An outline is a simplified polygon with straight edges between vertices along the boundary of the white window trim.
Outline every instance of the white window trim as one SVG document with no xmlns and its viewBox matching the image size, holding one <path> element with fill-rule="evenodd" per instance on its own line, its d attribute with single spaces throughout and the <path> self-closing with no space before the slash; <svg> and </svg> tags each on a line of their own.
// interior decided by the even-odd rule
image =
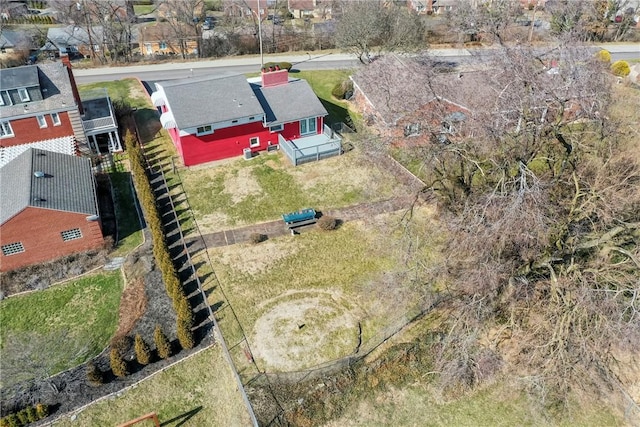
<svg viewBox="0 0 640 427">
<path fill-rule="evenodd" d="M 14 137 L 15 135 L 13 132 L 12 128 L 9 121 L 4 121 L 6 122 L 0 122 L 0 126 L 4 132 L 5 133 L 4 135 L 0 135 L 0 138 L 5 138 Z"/>
<path fill-rule="evenodd" d="M 259 137 L 251 137 L 249 140 L 249 144 L 250 148 L 260 147 L 260 141 Z"/>
<path fill-rule="evenodd" d="M 47 128 L 48 126 L 46 119 L 47 118 L 43 115 L 37 115 L 36 117 L 38 124 L 41 129 L 43 128 Z"/>
<path fill-rule="evenodd" d="M 76 229 L 67 230 L 63 231 L 60 233 L 63 241 L 66 241 L 64 242 L 80 239 L 83 237 L 81 230 L 78 228 L 74 228 Z"/>
<path fill-rule="evenodd" d="M 51 115 L 51 119 L 54 126 L 59 126 L 61 125 L 61 121 L 59 113 L 52 113 Z"/>
<path fill-rule="evenodd" d="M 4 245 L 2 245 L 1 250 L 3 255 L 5 256 L 9 256 L 14 255 L 25 252 L 24 246 L 23 246 L 22 242 L 13 242 L 15 243 L 11 243 Z"/>
<path fill-rule="evenodd" d="M 30 98 L 28 92 L 26 88 L 18 88 L 18 94 L 21 101 L 22 102 L 29 102 L 30 100 Z"/>
<path fill-rule="evenodd" d="M 203 125 L 205 126 L 200 126 L 196 128 L 196 135 L 199 136 L 207 135 L 215 133 L 212 125 Z"/>
<path fill-rule="evenodd" d="M 0 94 L 0 106 L 4 106 L 5 105 L 4 100 L 3 96 L 2 98 L 2 93 L 5 91 L 1 91 Z"/>
<path fill-rule="evenodd" d="M 269 127 L 270 132 L 273 133 L 281 131 L 284 129 L 284 125 L 283 124 L 279 124 L 279 125 Z"/>
</svg>

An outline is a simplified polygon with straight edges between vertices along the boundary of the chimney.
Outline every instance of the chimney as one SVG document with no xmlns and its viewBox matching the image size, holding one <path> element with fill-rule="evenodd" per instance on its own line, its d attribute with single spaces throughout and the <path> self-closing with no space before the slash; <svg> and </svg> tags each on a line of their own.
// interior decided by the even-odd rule
<svg viewBox="0 0 640 427">
<path fill-rule="evenodd" d="M 262 86 L 263 88 L 275 86 L 284 84 L 288 83 L 288 71 L 285 69 L 278 69 L 281 67 L 276 66 L 274 70 L 272 66 L 267 70 L 263 70 L 261 74 L 262 80 Z"/>
<path fill-rule="evenodd" d="M 72 66 L 68 54 L 61 54 L 60 56 L 62 64 L 67 70 L 69 78 L 74 99 L 75 99 L 80 114 L 83 116 L 84 112 L 83 108 L 79 94 L 74 76 L 72 70 Z"/>
</svg>

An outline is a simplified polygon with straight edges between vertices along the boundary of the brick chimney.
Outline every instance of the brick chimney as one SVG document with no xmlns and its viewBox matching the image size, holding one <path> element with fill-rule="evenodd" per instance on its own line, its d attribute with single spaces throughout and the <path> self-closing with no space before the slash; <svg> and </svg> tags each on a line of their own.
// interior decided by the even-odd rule
<svg viewBox="0 0 640 427">
<path fill-rule="evenodd" d="M 288 71 L 285 69 L 281 69 L 277 64 L 275 67 L 263 68 L 261 73 L 262 79 L 262 86 L 263 88 L 275 86 L 288 83 Z"/>
<path fill-rule="evenodd" d="M 79 113 L 82 115 L 84 114 L 83 108 L 79 94 L 74 76 L 72 70 L 72 66 L 68 54 L 61 54 L 60 56 L 62 64 L 67 70 L 71 86 L 73 96 L 78 106 Z"/>
</svg>

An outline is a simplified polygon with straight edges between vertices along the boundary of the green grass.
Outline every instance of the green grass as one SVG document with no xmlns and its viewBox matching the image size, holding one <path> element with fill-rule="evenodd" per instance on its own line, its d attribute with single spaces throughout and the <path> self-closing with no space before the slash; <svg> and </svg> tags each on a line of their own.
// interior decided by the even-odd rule
<svg viewBox="0 0 640 427">
<path fill-rule="evenodd" d="M 148 4 L 135 4 L 134 7 L 134 13 L 139 16 L 140 15 L 146 15 L 152 13 L 156 10 L 156 6 L 152 4 L 146 5 Z"/>
<path fill-rule="evenodd" d="M 103 88 L 107 90 L 109 96 L 113 102 L 122 101 L 126 102 L 132 107 L 141 108 L 149 105 L 149 102 L 142 87 L 137 79 L 132 78 L 120 79 L 122 80 L 103 82 L 98 82 L 89 84 L 77 85 L 81 96 L 85 93 L 93 90 Z"/>
<path fill-rule="evenodd" d="M 306 207 L 313 207 L 320 210 L 342 207 L 389 198 L 399 194 L 401 185 L 389 174 L 358 162 L 356 152 L 333 158 L 292 168 L 283 153 L 262 154 L 249 162 L 239 159 L 209 168 L 180 168 L 180 177 L 197 221 L 204 232 L 270 220 L 279 220 L 282 213 Z M 209 219 L 213 213 L 215 220 Z"/>
<path fill-rule="evenodd" d="M 111 399 L 94 404 L 81 412 L 73 422 L 67 417 L 52 424 L 58 427 L 72 426 L 76 427 L 87 426 L 114 426 L 154 411 L 158 416 L 162 426 L 168 427 L 187 426 L 251 426 L 250 418 L 238 392 L 228 364 L 223 357 L 221 347 L 216 345 L 144 381 L 137 386 Z"/>
<path fill-rule="evenodd" d="M 348 121 L 347 117 L 349 116 L 348 105 L 347 101 L 337 100 L 331 93 L 336 85 L 344 81 L 348 80 L 351 70 L 325 70 L 321 71 L 301 71 L 297 73 L 292 73 L 291 76 L 305 79 L 311 86 L 330 115 L 325 119 L 329 123 L 335 123 Z"/>
<path fill-rule="evenodd" d="M 124 256 L 136 247 L 142 243 L 142 234 L 139 216 L 136 207 L 130 180 L 130 173 L 127 169 L 126 164 L 126 154 L 119 154 L 114 156 L 115 162 L 115 169 L 110 173 L 110 177 L 113 188 L 118 232 L 118 241 L 113 256 Z"/>
<path fill-rule="evenodd" d="M 15 381 L 28 379 L 43 373 L 51 375 L 77 365 L 100 353 L 106 346 L 117 326 L 117 315 L 123 284 L 121 273 L 117 272 L 93 274 L 74 281 L 43 290 L 10 298 L 0 302 L 0 323 L 2 327 L 0 334 L 3 374 L 2 379 L 4 387 Z"/>
</svg>

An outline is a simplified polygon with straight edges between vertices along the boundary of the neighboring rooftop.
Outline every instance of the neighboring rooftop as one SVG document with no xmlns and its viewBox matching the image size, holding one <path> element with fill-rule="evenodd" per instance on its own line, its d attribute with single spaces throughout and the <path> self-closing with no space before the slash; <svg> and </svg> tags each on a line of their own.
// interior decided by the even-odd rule
<svg viewBox="0 0 640 427">
<path fill-rule="evenodd" d="M 326 116 L 328 113 L 308 83 L 302 79 L 289 79 L 289 83 L 263 88 L 260 84 L 252 83 L 251 85 L 266 114 L 266 124 L 272 126 L 298 120 L 309 117 Z"/>
<path fill-rule="evenodd" d="M 179 129 L 193 128 L 205 124 L 224 122 L 239 118 L 265 114 L 262 107 L 244 76 L 236 73 L 224 73 L 211 76 L 157 82 L 156 85 L 162 87 L 169 103 L 172 114 Z"/>
<path fill-rule="evenodd" d="M 89 216 L 98 214 L 95 186 L 90 159 L 31 148 L 0 168 L 0 225 L 4 223 L 26 208 L 31 207 L 78 213 Z"/>
<path fill-rule="evenodd" d="M 15 84 L 23 83 L 31 87 L 37 75 L 42 99 L 34 100 L 25 104 L 5 105 L 0 107 L 0 115 L 4 118 L 16 116 L 32 115 L 42 112 L 67 110 L 76 105 L 72 90 L 67 68 L 61 62 L 42 64 L 3 69 L 0 70 L 0 84 L 3 90 L 19 87 Z M 24 105 L 28 106 L 26 111 Z"/>
</svg>

